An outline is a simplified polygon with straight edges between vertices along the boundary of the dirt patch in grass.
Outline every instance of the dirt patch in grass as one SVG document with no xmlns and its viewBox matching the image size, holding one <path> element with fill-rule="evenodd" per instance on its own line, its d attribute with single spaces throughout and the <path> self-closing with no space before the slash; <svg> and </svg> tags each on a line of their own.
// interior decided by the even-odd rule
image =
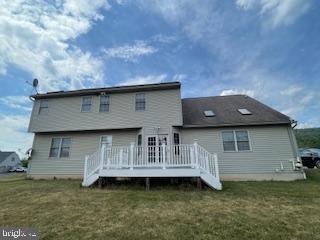
<svg viewBox="0 0 320 240">
<path fill-rule="evenodd" d="M 320 170 L 308 171 L 309 179 L 305 181 L 285 182 L 224 182 L 224 190 L 219 192 L 206 189 L 200 191 L 195 188 L 186 191 L 179 188 L 157 188 L 147 192 L 141 187 L 125 187 L 104 189 L 79 187 L 80 182 L 73 180 L 27 180 L 22 177 L 0 182 L 0 226 L 21 226 L 38 228 L 41 233 L 41 239 L 227 239 L 320 239 Z"/>
</svg>

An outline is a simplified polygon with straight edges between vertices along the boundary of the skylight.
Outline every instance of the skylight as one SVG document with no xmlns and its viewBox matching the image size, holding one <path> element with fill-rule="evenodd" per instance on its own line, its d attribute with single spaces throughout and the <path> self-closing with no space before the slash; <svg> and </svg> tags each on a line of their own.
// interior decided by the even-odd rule
<svg viewBox="0 0 320 240">
<path fill-rule="evenodd" d="M 248 115 L 252 114 L 250 111 L 244 108 L 240 109 L 237 110 L 243 115 Z"/>
<path fill-rule="evenodd" d="M 215 113 L 211 110 L 206 110 L 205 112 L 204 110 L 204 115 L 207 117 L 214 117 L 215 115 Z"/>
</svg>

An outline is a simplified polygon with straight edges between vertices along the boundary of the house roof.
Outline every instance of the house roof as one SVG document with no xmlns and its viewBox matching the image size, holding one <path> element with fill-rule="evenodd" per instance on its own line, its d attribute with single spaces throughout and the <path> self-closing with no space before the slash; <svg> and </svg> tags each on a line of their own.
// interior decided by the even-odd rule
<svg viewBox="0 0 320 240">
<path fill-rule="evenodd" d="M 168 82 L 164 83 L 146 84 L 139 85 L 121 86 L 102 88 L 96 88 L 86 89 L 67 91 L 49 92 L 42 94 L 36 94 L 31 96 L 32 98 L 37 99 L 51 98 L 62 97 L 83 96 L 84 95 L 94 95 L 102 93 L 107 93 L 105 94 L 114 93 L 122 93 L 144 91 L 162 90 L 175 89 L 179 89 L 181 85 L 180 82 Z"/>
<path fill-rule="evenodd" d="M 0 151 L 0 162 L 4 161 L 7 157 L 16 152 L 4 152 Z"/>
<path fill-rule="evenodd" d="M 290 124 L 291 120 L 289 117 L 277 111 L 246 95 L 233 95 L 229 96 L 204 97 L 198 98 L 188 98 L 182 99 L 183 123 L 183 127 L 212 127 L 231 126 L 260 125 L 283 124 Z M 204 112 L 208 110 L 212 110 L 215 116 L 206 117 Z M 251 113 L 247 114 L 241 114 L 240 109 L 246 109 Z"/>
</svg>

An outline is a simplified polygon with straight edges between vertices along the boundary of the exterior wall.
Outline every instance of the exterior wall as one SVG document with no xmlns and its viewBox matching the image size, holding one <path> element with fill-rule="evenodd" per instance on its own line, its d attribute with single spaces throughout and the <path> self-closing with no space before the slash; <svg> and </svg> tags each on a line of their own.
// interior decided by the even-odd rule
<svg viewBox="0 0 320 240">
<path fill-rule="evenodd" d="M 91 154 L 98 150 L 100 143 L 100 137 L 103 135 L 112 135 L 112 142 L 113 146 L 119 146 L 130 145 L 131 142 L 136 142 L 136 137 L 139 130 L 114 130 L 112 131 L 86 132 L 68 133 L 53 133 L 47 134 L 41 133 L 35 134 L 34 138 L 32 158 L 31 159 L 31 163 L 28 174 L 31 177 L 54 177 L 52 176 L 61 177 L 82 177 L 84 165 L 85 155 Z M 63 136 L 71 137 L 71 150 L 69 158 L 50 158 L 49 155 L 52 137 L 65 137 Z"/>
<path fill-rule="evenodd" d="M 232 180 L 268 180 L 273 179 L 282 180 L 279 174 L 298 174 L 294 179 L 303 177 L 302 172 L 293 171 L 293 163 L 290 161 L 296 161 L 296 146 L 291 142 L 289 133 L 292 131 L 290 127 L 286 126 L 260 126 L 256 127 L 230 128 L 205 128 L 181 129 L 182 143 L 189 144 L 193 142 L 196 138 L 199 144 L 212 153 L 218 153 L 219 168 L 222 179 Z M 238 129 L 243 129 L 248 130 L 251 146 L 251 151 L 241 152 L 224 152 L 221 132 L 224 130 L 236 130 Z M 281 162 L 283 166 L 283 170 L 281 170 Z M 292 180 L 289 176 L 287 180 Z"/>
<path fill-rule="evenodd" d="M 222 180 L 292 180 L 304 177 L 303 172 L 293 171 L 293 165 L 291 161 L 296 159 L 295 153 L 296 149 L 295 145 L 291 143 L 289 136 L 291 128 L 284 126 L 266 126 L 262 127 L 251 127 L 241 128 L 248 130 L 251 144 L 251 151 L 247 152 L 223 152 L 221 130 L 236 130 L 240 128 L 211 128 L 183 129 L 171 128 L 171 132 L 180 132 L 181 143 L 188 144 L 193 143 L 196 138 L 199 144 L 208 150 L 209 152 L 218 154 L 220 173 Z M 33 151 L 29 172 L 29 176 L 36 178 L 52 178 L 53 176 L 63 178 L 81 178 L 83 175 L 83 171 L 85 155 L 94 153 L 99 148 L 101 135 L 113 135 L 113 146 L 121 146 L 128 145 L 132 142 L 137 142 L 137 135 L 143 132 L 142 128 L 136 130 L 116 130 L 89 132 L 57 133 L 37 133 L 34 138 Z M 72 138 L 70 158 L 49 158 L 49 154 L 52 137 L 62 137 L 67 136 Z M 173 135 L 169 134 L 170 142 Z M 284 169 L 281 171 L 281 161 Z"/>
<path fill-rule="evenodd" d="M 20 162 L 20 158 L 17 153 L 13 153 L 9 155 L 5 160 L 0 163 L 0 172 L 5 172 L 9 171 L 11 167 L 17 166 Z"/>
<path fill-rule="evenodd" d="M 91 112 L 81 112 L 82 97 L 75 97 L 55 98 L 49 99 L 49 114 L 38 114 L 40 104 L 40 100 L 36 100 L 34 103 L 29 129 L 30 132 L 44 132 L 67 131 L 89 130 L 118 129 L 139 128 L 143 127 L 145 132 L 153 132 L 155 127 L 159 127 L 162 131 L 170 131 L 171 126 L 182 126 L 182 111 L 180 89 L 173 89 L 169 90 L 149 91 L 145 92 L 146 100 L 146 111 L 135 111 L 135 93 L 122 93 L 110 94 L 110 111 L 105 113 L 99 113 L 99 106 L 100 100 L 99 96 L 93 96 L 93 103 Z"/>
</svg>

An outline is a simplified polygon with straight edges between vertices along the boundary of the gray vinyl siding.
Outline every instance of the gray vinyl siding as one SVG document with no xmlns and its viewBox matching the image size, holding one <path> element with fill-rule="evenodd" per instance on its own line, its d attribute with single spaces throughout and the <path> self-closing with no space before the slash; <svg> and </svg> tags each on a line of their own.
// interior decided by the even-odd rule
<svg viewBox="0 0 320 240">
<path fill-rule="evenodd" d="M 13 153 L 9 155 L 6 159 L 1 162 L 0 163 L 0 167 L 6 167 L 8 171 L 11 167 L 18 165 L 20 162 L 20 158 L 17 153 Z M 14 159 L 14 161 L 11 160 Z"/>
<path fill-rule="evenodd" d="M 130 145 L 131 142 L 135 142 L 138 130 L 130 130 L 122 131 L 103 131 L 91 133 L 87 132 L 79 133 L 75 133 L 35 134 L 33 147 L 33 151 L 30 170 L 29 169 L 29 174 L 34 175 L 78 175 L 82 176 L 83 174 L 85 155 L 91 154 L 98 150 L 100 143 L 100 137 L 103 135 L 112 135 L 112 142 L 113 146 L 125 146 Z M 54 137 L 71 137 L 71 150 L 69 158 L 49 158 L 49 154 L 51 143 L 51 139 Z"/>
<path fill-rule="evenodd" d="M 172 90 L 151 91 L 145 92 L 146 100 L 146 111 L 135 111 L 135 93 L 124 93 L 110 94 L 110 107 L 109 112 L 99 112 L 99 106 L 100 100 L 99 96 L 93 95 L 91 112 L 81 112 L 82 97 L 53 98 L 48 100 L 49 110 L 48 114 L 39 114 L 40 100 L 35 100 L 29 127 L 29 132 L 44 132 L 67 131 L 95 130 L 102 129 L 113 129 L 136 128 L 144 127 L 146 131 L 155 127 L 159 127 L 163 129 L 168 129 L 172 126 L 182 126 L 182 113 L 180 89 L 174 89 Z"/>
<path fill-rule="evenodd" d="M 221 175 L 226 174 L 250 174 L 275 173 L 276 169 L 280 169 L 281 163 L 282 162 L 284 168 L 284 172 L 292 172 L 293 170 L 292 164 L 289 160 L 295 160 L 295 146 L 292 145 L 290 141 L 289 134 L 290 128 L 286 126 L 263 126 L 259 127 L 224 128 L 181 129 L 182 143 L 189 144 L 194 142 L 194 139 L 197 139 L 199 144 L 212 153 L 217 153 L 218 157 L 219 167 Z M 251 151 L 243 152 L 224 152 L 221 132 L 224 130 L 238 130 L 236 129 L 248 130 L 251 142 Z"/>
</svg>

